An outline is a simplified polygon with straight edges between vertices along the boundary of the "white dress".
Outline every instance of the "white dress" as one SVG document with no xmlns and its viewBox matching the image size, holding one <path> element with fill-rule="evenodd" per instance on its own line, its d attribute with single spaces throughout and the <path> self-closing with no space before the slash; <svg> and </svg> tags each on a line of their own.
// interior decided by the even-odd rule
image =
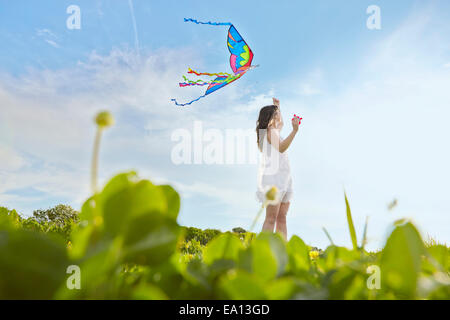
<svg viewBox="0 0 450 320">
<path fill-rule="evenodd" d="M 264 134 L 262 146 L 262 150 L 260 158 L 257 181 L 258 181 L 256 196 L 262 204 L 265 200 L 265 194 L 273 185 L 277 188 L 280 201 L 284 203 L 288 202 L 291 200 L 293 193 L 291 172 L 287 152 L 282 153 L 277 150 L 273 145 L 268 142 L 267 134 Z"/>
</svg>

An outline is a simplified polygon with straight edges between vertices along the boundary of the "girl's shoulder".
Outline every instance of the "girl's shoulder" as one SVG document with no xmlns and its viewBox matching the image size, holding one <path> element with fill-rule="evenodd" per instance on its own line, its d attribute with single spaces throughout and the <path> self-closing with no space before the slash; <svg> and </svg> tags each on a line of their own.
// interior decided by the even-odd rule
<svg viewBox="0 0 450 320">
<path fill-rule="evenodd" d="M 270 133 L 271 132 L 278 135 L 280 134 L 280 129 L 278 128 L 271 127 L 273 128 L 268 127 L 267 131 Z"/>
<path fill-rule="evenodd" d="M 269 143 L 272 137 L 278 138 L 279 136 L 280 138 L 280 129 L 278 128 L 268 128 L 267 131 L 267 138 L 269 141 Z"/>
</svg>

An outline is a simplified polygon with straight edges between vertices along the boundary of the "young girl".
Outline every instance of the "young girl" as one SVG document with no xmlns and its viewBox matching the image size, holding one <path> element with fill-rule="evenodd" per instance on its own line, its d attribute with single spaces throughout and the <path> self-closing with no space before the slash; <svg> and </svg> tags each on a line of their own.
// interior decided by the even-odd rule
<svg viewBox="0 0 450 320">
<path fill-rule="evenodd" d="M 273 98 L 273 105 L 263 107 L 260 111 L 256 129 L 257 135 L 257 141 L 259 149 L 262 153 L 258 175 L 258 184 L 257 197 L 263 204 L 266 200 L 266 193 L 271 187 L 276 186 L 279 201 L 266 207 L 266 215 L 263 227 L 263 231 L 268 231 L 273 232 L 276 223 L 276 232 L 279 232 L 286 241 L 287 237 L 286 217 L 289 207 L 293 192 L 289 161 L 286 152 L 298 131 L 300 120 L 294 117 L 292 121 L 292 131 L 286 139 L 280 138 L 280 132 L 283 126 L 283 120 L 280 111 L 280 103 L 278 99 Z"/>
</svg>

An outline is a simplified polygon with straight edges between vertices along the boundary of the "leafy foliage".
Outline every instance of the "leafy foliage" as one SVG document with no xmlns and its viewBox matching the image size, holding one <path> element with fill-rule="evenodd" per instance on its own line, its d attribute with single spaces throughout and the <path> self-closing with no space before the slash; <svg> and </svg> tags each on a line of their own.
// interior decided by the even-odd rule
<svg viewBox="0 0 450 320">
<path fill-rule="evenodd" d="M 200 243 L 200 245 L 204 246 L 214 238 L 220 234 L 221 234 L 221 231 L 214 229 L 210 229 L 202 230 L 197 228 L 191 227 L 185 227 L 184 229 L 185 235 L 185 239 L 186 241 L 190 241 L 194 240 Z"/>
<path fill-rule="evenodd" d="M 86 201 L 79 214 L 62 205 L 46 211 L 37 211 L 32 218 L 24 219 L 15 211 L 0 207 L 0 298 L 81 299 L 450 299 L 449 262 L 449 248 L 441 244 L 425 244 L 413 223 L 407 220 L 396 221 L 382 251 L 370 254 L 356 244 L 356 234 L 347 200 L 347 216 L 353 247 L 350 249 L 333 244 L 324 250 L 309 247 L 299 236 L 294 236 L 286 243 L 278 234 L 262 233 L 256 236 L 238 228 L 224 234 L 218 230 L 203 230 L 181 226 L 176 222 L 181 201 L 177 192 L 169 186 L 157 186 L 146 180 L 140 180 L 133 171 L 114 176 L 104 188 Z M 67 285 L 67 266 L 80 266 L 81 289 L 69 289 Z M 378 266 L 381 271 L 380 289 L 369 288 L 369 266 Z"/>
<path fill-rule="evenodd" d="M 10 223 L 28 230 L 42 232 L 56 235 L 61 237 L 68 241 L 69 241 L 72 228 L 79 220 L 78 215 L 79 213 L 68 205 L 60 204 L 52 208 L 45 210 L 35 210 L 32 217 L 25 218 L 21 216 L 14 210 L 10 210 L 4 207 L 0 207 L 0 222 L 2 219 L 9 219 Z"/>
</svg>

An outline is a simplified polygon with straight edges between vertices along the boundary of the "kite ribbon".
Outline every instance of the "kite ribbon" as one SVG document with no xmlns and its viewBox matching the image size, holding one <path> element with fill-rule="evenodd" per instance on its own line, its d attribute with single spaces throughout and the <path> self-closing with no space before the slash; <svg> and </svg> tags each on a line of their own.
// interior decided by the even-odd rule
<svg viewBox="0 0 450 320">
<path fill-rule="evenodd" d="M 207 94 L 203 95 L 194 100 L 191 101 L 187 103 L 181 104 L 176 101 L 176 99 L 171 99 L 171 101 L 172 101 L 178 106 L 182 106 L 191 105 L 192 103 L 197 101 L 206 96 L 206 95 Z"/>
<path fill-rule="evenodd" d="M 179 83 L 180 88 L 181 87 L 192 86 L 202 86 L 219 83 L 222 83 L 226 81 L 226 79 L 224 80 L 215 80 L 205 81 L 200 79 L 195 81 L 189 79 L 185 76 L 183 76 L 183 78 L 185 82 Z M 234 78 L 232 76 L 228 78 Z"/>
<path fill-rule="evenodd" d="M 212 21 L 204 22 L 198 21 L 194 19 L 188 18 L 184 18 L 184 22 L 192 22 L 198 24 L 202 24 L 218 26 L 222 26 L 226 25 L 231 26 L 232 24 L 228 22 L 223 23 L 221 22 L 210 22 Z"/>
<path fill-rule="evenodd" d="M 196 71 L 191 69 L 192 68 L 188 68 L 188 73 L 197 75 L 198 76 L 206 75 L 207 76 L 232 76 L 232 74 L 222 72 L 218 73 L 200 73 Z"/>
</svg>

